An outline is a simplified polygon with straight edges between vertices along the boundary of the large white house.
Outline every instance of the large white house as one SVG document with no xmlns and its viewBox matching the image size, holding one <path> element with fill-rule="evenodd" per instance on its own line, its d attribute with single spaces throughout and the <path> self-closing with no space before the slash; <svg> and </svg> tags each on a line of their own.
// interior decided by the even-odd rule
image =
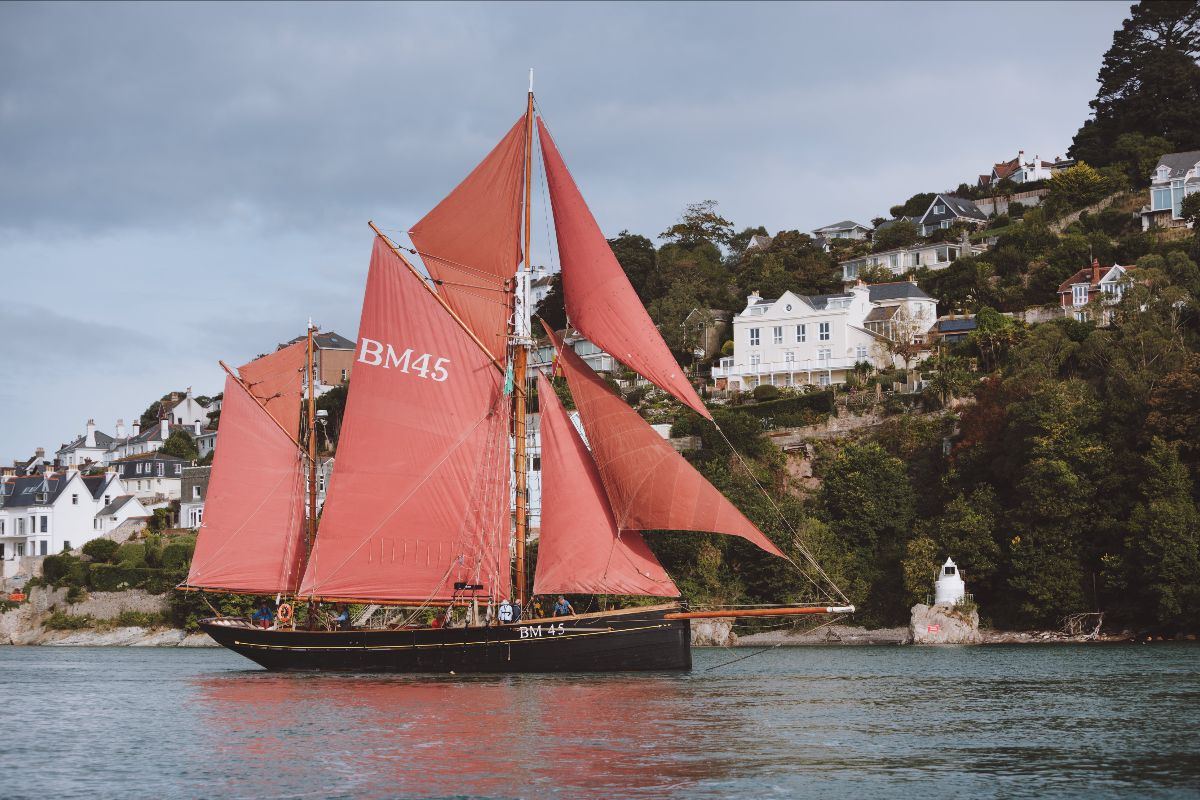
<svg viewBox="0 0 1200 800">
<path fill-rule="evenodd" d="M 1192 227 L 1182 216 L 1182 204 L 1184 196 L 1200 191 L 1200 150 L 1163 155 L 1151 176 L 1150 205 L 1143 207 L 1141 214 L 1143 230 L 1153 228 Z"/>
<path fill-rule="evenodd" d="M 110 530 L 131 517 L 145 516 L 145 510 L 135 499 L 128 496 L 117 475 L 112 472 L 86 477 L 76 470 L 70 468 L 64 472 L 25 477 L 0 478 L 0 575 L 6 578 L 20 573 L 20 559 L 29 556 L 43 556 L 78 547 Z"/>
<path fill-rule="evenodd" d="M 114 438 L 103 432 L 97 430 L 94 419 L 88 419 L 85 428 L 85 433 L 62 445 L 56 452 L 56 462 L 61 467 L 76 468 L 94 463 L 98 464 L 105 463 L 105 455 L 112 444 Z"/>
<path fill-rule="evenodd" d="M 843 382 L 858 362 L 866 362 L 877 368 L 889 368 L 898 364 L 882 345 L 889 334 L 920 340 L 936 319 L 936 301 L 920 289 L 914 281 L 871 285 L 857 284 L 842 294 L 807 296 L 786 292 L 780 298 L 762 298 L 756 293 L 749 296 L 746 308 L 734 318 L 734 356 L 722 358 L 712 373 L 718 389 L 745 390 L 763 384 L 790 386 L 813 384 L 824 386 Z"/>
<path fill-rule="evenodd" d="M 134 495 L 141 501 L 148 505 L 181 498 L 181 487 L 183 468 L 189 464 L 184 459 L 174 456 L 154 451 L 127 457 L 113 462 L 111 466 L 123 482 L 127 493 Z"/>
</svg>

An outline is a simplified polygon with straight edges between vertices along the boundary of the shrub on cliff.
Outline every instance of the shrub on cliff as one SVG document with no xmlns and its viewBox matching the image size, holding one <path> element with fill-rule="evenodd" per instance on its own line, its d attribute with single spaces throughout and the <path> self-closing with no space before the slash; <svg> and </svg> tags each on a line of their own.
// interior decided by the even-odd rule
<svg viewBox="0 0 1200 800">
<path fill-rule="evenodd" d="M 146 556 L 147 548 L 145 544 L 138 542 L 127 542 L 119 547 L 113 560 L 119 565 L 131 567 L 146 567 Z"/>
<path fill-rule="evenodd" d="M 118 550 L 119 545 L 115 542 L 111 540 L 103 538 L 98 538 L 85 543 L 82 548 L 83 554 L 91 558 L 93 562 L 101 563 L 108 562 Z"/>
<path fill-rule="evenodd" d="M 78 630 L 93 627 L 95 621 L 89 616 L 80 616 L 70 615 L 60 611 L 56 611 L 45 621 L 45 627 L 54 630 Z"/>
<path fill-rule="evenodd" d="M 160 559 L 162 568 L 168 570 L 180 570 L 186 567 L 192 558 L 196 541 L 192 538 L 182 538 L 168 544 L 163 548 Z"/>
</svg>

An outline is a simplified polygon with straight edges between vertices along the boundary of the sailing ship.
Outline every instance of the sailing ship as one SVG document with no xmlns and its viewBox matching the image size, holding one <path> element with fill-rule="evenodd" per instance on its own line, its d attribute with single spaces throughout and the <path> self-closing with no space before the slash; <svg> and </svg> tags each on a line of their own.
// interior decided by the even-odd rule
<svg viewBox="0 0 1200 800">
<path fill-rule="evenodd" d="M 841 604 L 808 604 L 789 609 L 694 611 L 680 601 L 680 591 L 649 548 L 641 532 L 664 530 L 712 532 L 743 538 L 775 557 L 788 557 L 607 385 L 553 330 L 546 329 L 582 423 L 585 444 L 545 373 L 527 381 L 528 355 L 534 341 L 530 315 L 531 185 L 535 155 L 540 155 L 553 216 L 566 306 L 572 328 L 710 422 L 713 418 L 645 311 L 581 195 L 535 105 L 531 84 L 524 113 L 483 161 L 409 232 L 412 248 L 401 246 L 376 227 L 350 387 L 333 473 L 317 526 L 312 324 L 307 339 L 228 372 L 208 500 L 189 574 L 181 589 L 271 596 L 314 609 L 321 603 L 367 604 L 353 628 L 327 630 L 297 623 L 289 612 L 264 629 L 243 618 L 213 617 L 199 623 L 217 642 L 269 669 L 440 672 L 683 670 L 691 667 L 690 620 L 697 617 L 854 611 L 814 562 L 804 571 Z M 535 568 L 526 559 L 528 528 L 526 449 L 527 401 L 534 386 L 540 415 L 542 507 Z M 659 599 L 658 604 L 553 617 L 530 614 L 530 572 L 534 595 L 620 595 Z M 502 623 L 495 611 L 513 597 L 526 617 Z M 465 625 L 440 625 L 455 608 L 465 610 Z M 307 443 L 299 425 L 307 385 Z M 419 255 L 424 274 L 406 255 Z"/>
</svg>

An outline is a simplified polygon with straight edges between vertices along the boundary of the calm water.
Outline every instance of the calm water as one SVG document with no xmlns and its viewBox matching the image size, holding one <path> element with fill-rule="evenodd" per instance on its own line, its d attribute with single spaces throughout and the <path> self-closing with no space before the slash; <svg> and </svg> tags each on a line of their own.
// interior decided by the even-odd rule
<svg viewBox="0 0 1200 800">
<path fill-rule="evenodd" d="M 698 650 L 694 672 L 682 675 L 419 677 L 269 675 L 225 650 L 0 648 L 4 693 L 0 798 L 384 797 L 593 798 L 944 797 L 1200 797 L 1200 646 L 1193 644 L 960 648 L 783 648 L 710 670 L 750 651 Z"/>
</svg>

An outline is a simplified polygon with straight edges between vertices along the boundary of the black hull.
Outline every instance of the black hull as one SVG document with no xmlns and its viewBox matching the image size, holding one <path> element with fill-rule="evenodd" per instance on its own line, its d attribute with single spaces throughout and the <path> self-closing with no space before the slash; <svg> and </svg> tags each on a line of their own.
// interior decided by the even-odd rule
<svg viewBox="0 0 1200 800">
<path fill-rule="evenodd" d="M 253 627 L 239 619 L 213 618 L 200 621 L 201 628 L 220 644 L 272 671 L 315 671 L 427 673 L 506 673 L 686 670 L 691 668 L 689 620 L 664 620 L 664 614 L 678 610 L 677 605 L 524 621 L 520 624 L 448 629 L 408 628 L 392 630 L 314 631 L 270 630 Z"/>
</svg>

